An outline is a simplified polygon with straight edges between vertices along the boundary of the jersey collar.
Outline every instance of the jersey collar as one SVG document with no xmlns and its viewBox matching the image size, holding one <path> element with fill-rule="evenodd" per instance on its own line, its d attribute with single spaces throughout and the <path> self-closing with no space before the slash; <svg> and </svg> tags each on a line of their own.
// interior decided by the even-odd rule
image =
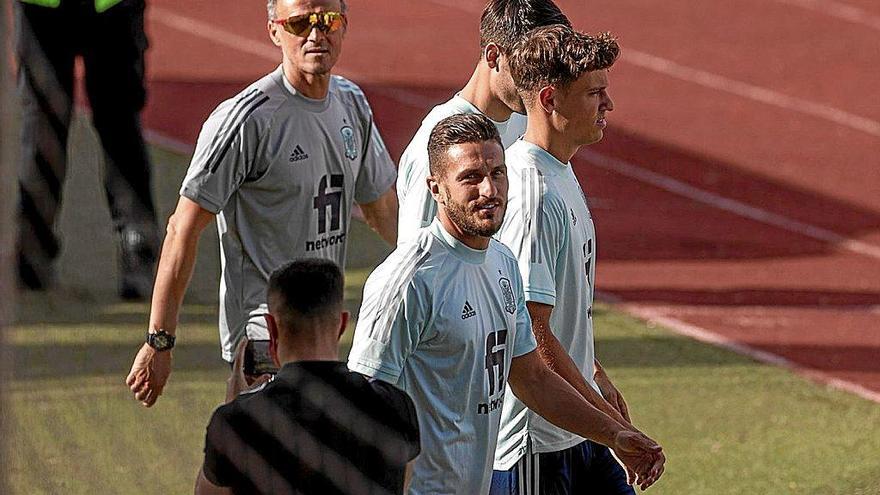
<svg viewBox="0 0 880 495">
<path fill-rule="evenodd" d="M 478 108 L 462 96 L 461 93 L 456 93 L 452 100 L 461 113 L 470 113 L 484 115 Z M 501 133 L 509 123 L 510 119 L 499 122 L 490 118 L 489 120 L 498 128 Z"/>
<path fill-rule="evenodd" d="M 439 219 L 435 218 L 429 228 L 434 235 L 457 257 L 466 262 L 472 264 L 481 264 L 485 261 L 487 250 L 480 250 L 474 249 L 466 245 L 457 239 L 445 229 Z"/>
<path fill-rule="evenodd" d="M 524 139 L 525 138 L 520 138 L 516 144 L 524 148 L 526 152 L 533 160 L 537 164 L 542 164 L 554 170 L 564 170 L 572 168 L 570 163 L 564 163 L 560 161 L 550 153 L 539 146 Z"/>
<path fill-rule="evenodd" d="M 309 110 L 319 112 L 324 110 L 328 107 L 330 100 L 330 95 L 329 90 L 326 97 L 322 99 L 315 99 L 307 97 L 302 94 L 294 87 L 292 85 L 283 72 L 283 68 L 280 64 L 273 74 L 277 82 L 286 90 L 290 97 L 300 101 L 303 106 Z M 332 79 L 331 79 L 331 87 L 334 83 Z"/>
</svg>

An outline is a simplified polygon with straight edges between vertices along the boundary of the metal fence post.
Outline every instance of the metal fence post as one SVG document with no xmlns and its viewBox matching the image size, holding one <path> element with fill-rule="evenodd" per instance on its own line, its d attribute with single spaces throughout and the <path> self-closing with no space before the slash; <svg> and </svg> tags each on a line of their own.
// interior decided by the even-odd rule
<svg viewBox="0 0 880 495">
<path fill-rule="evenodd" d="M 10 409 L 7 386 L 10 354 L 6 344 L 6 333 L 12 322 L 14 310 L 15 284 L 13 275 L 15 255 L 15 240 L 16 236 L 15 207 L 17 203 L 17 176 L 15 162 L 18 127 L 17 121 L 18 103 L 14 88 L 12 27 L 13 23 L 12 9 L 14 0 L 0 0 L 0 493 L 11 493 L 8 481 L 9 448 L 8 439 Z"/>
</svg>

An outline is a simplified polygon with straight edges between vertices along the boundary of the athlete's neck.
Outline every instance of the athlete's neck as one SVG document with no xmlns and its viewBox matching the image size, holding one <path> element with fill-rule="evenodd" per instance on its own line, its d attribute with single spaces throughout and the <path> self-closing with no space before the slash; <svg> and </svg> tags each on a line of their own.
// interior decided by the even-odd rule
<svg viewBox="0 0 880 495">
<path fill-rule="evenodd" d="M 526 132 L 522 139 L 536 145 L 549 153 L 561 163 L 568 163 L 581 147 L 581 145 L 573 142 L 566 137 L 565 133 L 557 131 L 546 119 L 531 115 L 528 120 Z"/>
<path fill-rule="evenodd" d="M 324 99 L 327 95 L 331 78 L 330 73 L 320 75 L 303 73 L 292 66 L 285 60 L 282 65 L 284 78 L 300 93 L 308 98 L 315 99 Z"/>
<path fill-rule="evenodd" d="M 339 357 L 338 350 L 338 342 L 331 339 L 324 338 L 322 342 L 312 341 L 308 342 L 304 342 L 300 339 L 291 341 L 290 345 L 279 346 L 278 353 L 278 359 L 282 365 L 292 362 L 305 361 L 338 361 Z"/>
<path fill-rule="evenodd" d="M 468 82 L 460 92 L 460 96 L 473 105 L 485 115 L 496 122 L 503 122 L 509 119 L 512 113 L 511 109 L 492 93 L 489 77 L 490 68 L 485 65 L 485 62 L 481 61 L 477 66 Z"/>
<path fill-rule="evenodd" d="M 473 249 L 480 250 L 484 250 L 488 248 L 490 238 L 466 233 L 456 224 L 452 221 L 441 205 L 437 215 L 443 228 L 452 236 L 463 244 Z"/>
</svg>

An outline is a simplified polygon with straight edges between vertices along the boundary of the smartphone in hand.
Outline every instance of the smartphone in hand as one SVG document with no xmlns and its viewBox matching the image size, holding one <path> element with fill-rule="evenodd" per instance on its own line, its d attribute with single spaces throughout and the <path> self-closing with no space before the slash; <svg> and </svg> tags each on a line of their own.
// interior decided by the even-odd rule
<svg viewBox="0 0 880 495">
<path fill-rule="evenodd" d="M 245 351 L 244 368 L 243 370 L 246 375 L 254 377 L 266 374 L 274 375 L 278 372 L 278 368 L 273 361 L 269 351 L 269 340 L 249 340 Z"/>
</svg>

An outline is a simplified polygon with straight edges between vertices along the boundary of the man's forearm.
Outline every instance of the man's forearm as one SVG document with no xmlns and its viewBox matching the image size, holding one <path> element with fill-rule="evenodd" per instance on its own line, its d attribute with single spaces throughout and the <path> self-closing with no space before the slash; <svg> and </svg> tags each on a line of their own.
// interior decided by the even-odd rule
<svg viewBox="0 0 880 495">
<path fill-rule="evenodd" d="M 619 423 L 629 428 L 634 429 L 617 410 L 602 397 L 588 382 L 569 354 L 551 331 L 549 325 L 549 315 L 545 319 L 541 313 L 541 309 L 536 307 L 533 303 L 529 303 L 530 312 L 536 309 L 533 315 L 533 326 L 538 344 L 538 349 L 540 357 L 549 368 L 560 376 L 573 387 L 576 391 L 596 408 L 615 419 Z"/>
<path fill-rule="evenodd" d="M 396 245 L 397 241 L 398 219 L 398 203 L 396 193 L 392 187 L 378 199 L 373 202 L 360 205 L 365 220 L 370 227 L 391 246 Z"/>
<path fill-rule="evenodd" d="M 150 328 L 154 330 L 164 329 L 168 333 L 174 334 L 176 330 L 180 308 L 194 269 L 199 237 L 202 229 L 192 230 L 176 224 L 173 219 L 169 223 L 165 239 L 163 244 L 153 291 L 151 305 Z"/>
<path fill-rule="evenodd" d="M 577 391 L 559 375 L 545 366 L 524 373 L 512 371 L 509 382 L 512 390 L 525 405 L 558 427 L 613 448 L 617 433 L 628 428 L 592 405 Z"/>
<path fill-rule="evenodd" d="M 392 246 L 395 246 L 397 241 L 397 218 L 394 217 L 393 221 L 382 221 L 375 219 L 371 220 L 367 218 L 368 225 L 387 243 Z"/>
<path fill-rule="evenodd" d="M 577 366 L 555 337 L 551 338 L 539 345 L 539 349 L 541 357 L 551 370 L 555 372 L 567 382 L 585 399 L 596 408 L 615 419 L 619 423 L 633 430 L 633 428 L 621 415 L 618 411 L 605 400 L 587 381 Z"/>
</svg>

